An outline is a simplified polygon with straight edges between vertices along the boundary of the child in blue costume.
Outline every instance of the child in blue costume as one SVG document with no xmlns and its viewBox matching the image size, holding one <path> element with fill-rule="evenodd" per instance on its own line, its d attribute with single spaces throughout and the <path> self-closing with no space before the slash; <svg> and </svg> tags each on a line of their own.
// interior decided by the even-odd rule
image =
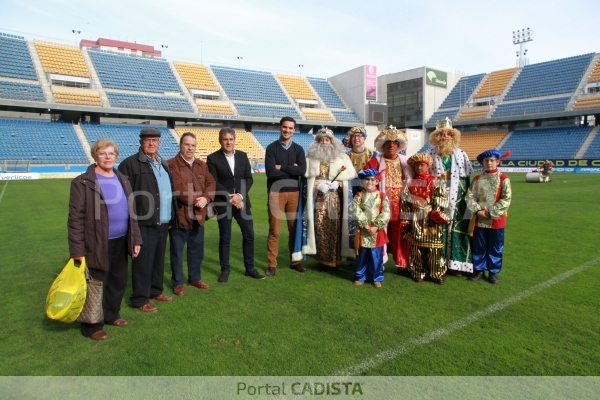
<svg viewBox="0 0 600 400">
<path fill-rule="evenodd" d="M 493 149 L 485 151 L 477 156 L 478 162 L 484 166 L 484 173 L 475 177 L 471 184 L 466 197 L 467 206 L 473 213 L 472 225 L 474 223 L 473 236 L 473 250 L 472 254 L 474 273 L 468 280 L 477 281 L 484 277 L 484 273 L 487 269 L 489 282 L 495 284 L 499 282 L 498 275 L 501 269 L 504 244 L 504 229 L 506 225 L 507 211 L 510 205 L 512 195 L 510 181 L 507 175 L 499 172 L 498 168 L 501 158 L 507 157 L 510 152 L 502 156 L 498 150 Z"/>
<path fill-rule="evenodd" d="M 375 287 L 379 288 L 383 280 L 384 250 L 385 245 L 388 241 L 386 230 L 390 217 L 390 209 L 389 200 L 377 189 L 380 173 L 376 168 L 359 171 L 358 176 L 361 180 L 363 190 L 356 194 L 351 205 L 351 214 L 358 228 L 355 239 L 355 249 L 358 249 L 355 262 L 356 268 L 356 285 L 363 285 L 365 281 L 372 281 Z"/>
</svg>

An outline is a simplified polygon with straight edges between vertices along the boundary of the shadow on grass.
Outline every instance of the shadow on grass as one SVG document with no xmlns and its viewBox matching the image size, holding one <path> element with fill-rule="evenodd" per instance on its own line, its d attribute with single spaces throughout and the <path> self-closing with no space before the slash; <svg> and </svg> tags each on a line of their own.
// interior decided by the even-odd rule
<svg viewBox="0 0 600 400">
<path fill-rule="evenodd" d="M 81 324 L 76 322 L 70 323 L 63 323 L 58 321 L 52 320 L 46 317 L 44 317 L 41 322 L 41 326 L 43 330 L 55 332 L 65 332 L 73 330 L 79 330 Z"/>
</svg>

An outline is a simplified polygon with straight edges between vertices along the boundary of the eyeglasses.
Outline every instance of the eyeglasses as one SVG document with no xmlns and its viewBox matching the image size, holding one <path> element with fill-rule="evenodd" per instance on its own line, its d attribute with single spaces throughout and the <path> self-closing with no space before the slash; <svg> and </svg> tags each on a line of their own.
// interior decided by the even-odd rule
<svg viewBox="0 0 600 400">
<path fill-rule="evenodd" d="M 107 158 L 112 158 L 116 157 L 116 153 L 112 152 L 99 152 L 96 154 L 100 157 Z"/>
</svg>

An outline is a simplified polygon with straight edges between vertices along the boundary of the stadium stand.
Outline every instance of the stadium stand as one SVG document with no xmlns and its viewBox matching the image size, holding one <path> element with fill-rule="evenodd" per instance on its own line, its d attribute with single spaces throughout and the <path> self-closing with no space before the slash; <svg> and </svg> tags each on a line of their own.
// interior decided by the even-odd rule
<svg viewBox="0 0 600 400">
<path fill-rule="evenodd" d="M 26 160 L 34 164 L 87 164 L 87 158 L 71 123 L 23 120 L 0 119 L 0 160 Z"/>
<path fill-rule="evenodd" d="M 345 111 L 331 110 L 332 113 L 338 122 L 353 122 L 360 123 L 362 122 L 354 112 L 350 111 Z"/>
<path fill-rule="evenodd" d="M 462 132 L 461 139 L 459 147 L 466 152 L 471 160 L 475 160 L 477 155 L 486 150 L 496 148 L 501 141 L 506 135 L 508 131 L 490 131 L 486 132 L 480 131 L 478 132 Z"/>
<path fill-rule="evenodd" d="M 505 97 L 504 101 L 554 95 L 566 93 L 573 93 L 576 89 L 592 59 L 595 54 L 588 54 L 535 64 L 528 65 L 524 67 Z"/>
<path fill-rule="evenodd" d="M 175 130 L 179 136 L 187 132 L 193 133 L 197 139 L 196 157 L 205 160 L 208 155 L 220 149 L 218 138 L 219 129 L 201 128 L 176 127 Z M 236 135 L 236 148 L 247 153 L 249 158 L 255 160 L 260 159 L 264 159 L 264 149 L 259 146 L 250 133 L 242 129 L 235 129 Z"/>
<path fill-rule="evenodd" d="M 35 45 L 44 69 L 44 72 L 48 73 L 72 76 L 89 78 L 90 74 L 81 52 L 78 47 L 56 43 L 34 40 Z"/>
<path fill-rule="evenodd" d="M 452 120 L 454 120 L 456 115 L 459 111 L 459 109 L 454 109 L 450 110 L 439 110 L 434 113 L 430 118 L 427 123 L 434 123 L 438 120 L 447 117 L 451 119 Z"/>
<path fill-rule="evenodd" d="M 0 38 L 0 76 L 12 78 L 31 80 L 38 81 L 38 76 L 33 63 L 26 41 L 14 35 L 9 35 L 13 37 L 8 37 L 3 34 Z"/>
<path fill-rule="evenodd" d="M 484 119 L 487 115 L 489 113 L 490 107 L 479 107 L 477 108 L 463 109 L 461 113 L 459 115 L 457 119 L 458 120 L 460 121 L 465 120 Z"/>
<path fill-rule="evenodd" d="M 513 153 L 507 159 L 520 160 L 553 158 L 558 159 L 572 159 L 593 127 L 562 126 L 564 127 L 517 129 L 499 150 L 504 151 L 509 150 Z"/>
<path fill-rule="evenodd" d="M 519 102 L 502 103 L 494 110 L 492 117 L 498 117 L 513 116 L 535 114 L 553 112 L 564 111 L 571 97 L 560 97 L 556 98 Z"/>
<path fill-rule="evenodd" d="M 85 105 L 95 106 L 102 107 L 102 104 L 100 96 L 98 93 L 94 93 L 78 92 L 71 91 L 53 90 L 53 95 L 55 102 L 59 103 L 63 103 Z"/>
<path fill-rule="evenodd" d="M 296 109 L 290 106 L 279 106 L 255 104 L 234 102 L 234 105 L 238 111 L 239 115 L 255 117 L 280 118 L 286 116 L 292 117 L 297 120 L 302 119 L 296 110 Z"/>
<path fill-rule="evenodd" d="M 442 109 L 452 108 L 462 106 L 466 102 L 477 87 L 485 76 L 485 74 L 479 74 L 470 76 L 462 77 L 456 85 L 451 91 L 446 98 L 439 108 Z"/>
<path fill-rule="evenodd" d="M 485 79 L 477 91 L 473 96 L 474 99 L 478 98 L 498 96 L 505 90 L 506 86 L 517 70 L 517 68 L 512 68 L 503 70 L 495 71 L 486 76 Z"/>
<path fill-rule="evenodd" d="M 596 133 L 596 135 L 590 144 L 585 153 L 583 157 L 585 159 L 590 159 L 594 158 L 595 159 L 600 158 L 600 134 Z"/>
<path fill-rule="evenodd" d="M 231 100 L 238 100 L 260 102 L 271 103 L 290 104 L 289 100 L 271 73 L 250 70 L 213 66 L 211 68 L 221 86 Z"/>
<path fill-rule="evenodd" d="M 330 108 L 345 109 L 347 108 L 330 84 L 326 79 L 320 78 L 308 77 L 307 79 L 315 91 L 322 100 L 325 105 Z"/>
<path fill-rule="evenodd" d="M 139 125 L 94 124 L 92 123 L 81 123 L 81 127 L 90 145 L 102 138 L 109 138 L 115 140 L 119 148 L 119 155 L 116 162 L 120 162 L 129 156 L 138 152 L 140 145 L 139 138 L 140 130 L 147 127 L 151 127 L 160 130 L 162 134 L 159 155 L 163 158 L 168 159 L 174 157 L 179 151 L 178 143 L 174 139 L 169 129 L 161 126 Z"/>
<path fill-rule="evenodd" d="M 174 61 L 173 64 L 183 81 L 186 87 L 189 89 L 205 90 L 218 92 L 219 90 L 208 70 L 204 65 Z"/>
<path fill-rule="evenodd" d="M 579 97 L 573 107 L 574 110 L 581 109 L 585 109 L 600 108 L 600 96 L 592 96 L 588 97 Z"/>
<path fill-rule="evenodd" d="M 160 96 L 155 96 L 141 95 L 117 92 L 108 92 L 107 90 L 106 94 L 111 106 L 112 107 L 116 107 L 138 109 L 144 109 L 192 113 L 193 110 L 189 102 L 184 97 Z"/>
<path fill-rule="evenodd" d="M 333 119 L 330 114 L 326 111 L 324 110 L 320 110 L 309 108 L 305 108 L 301 110 L 303 114 L 307 120 L 324 121 L 333 121 Z"/>
<path fill-rule="evenodd" d="M 104 89 L 115 89 L 156 93 L 173 92 L 181 93 L 181 89 L 171 69 L 168 64 L 164 59 L 147 57 L 130 54 L 120 54 L 113 52 L 89 48 L 88 53 L 102 85 Z"/>
<path fill-rule="evenodd" d="M 276 76 L 285 88 L 285 89 L 292 98 L 296 99 L 317 100 L 317 98 L 306 82 L 302 77 L 298 76 L 290 75 L 285 75 L 281 74 Z"/>
<path fill-rule="evenodd" d="M 20 100 L 45 102 L 46 99 L 41 86 L 42 85 L 17 82 L 5 81 L 0 81 L 0 98 Z"/>
<path fill-rule="evenodd" d="M 599 59 L 596 64 L 591 74 L 588 79 L 588 83 L 599 82 L 600 80 L 600 59 Z"/>
<path fill-rule="evenodd" d="M 229 104 L 230 103 L 212 103 L 199 101 L 195 101 L 201 113 L 205 114 L 222 115 L 234 115 L 234 113 Z"/>
</svg>

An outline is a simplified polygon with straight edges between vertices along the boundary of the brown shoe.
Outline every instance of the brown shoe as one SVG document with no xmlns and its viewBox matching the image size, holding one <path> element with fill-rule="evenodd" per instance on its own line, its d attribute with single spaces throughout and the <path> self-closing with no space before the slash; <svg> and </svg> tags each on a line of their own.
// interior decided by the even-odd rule
<svg viewBox="0 0 600 400">
<path fill-rule="evenodd" d="M 89 336 L 90 339 L 98 341 L 105 340 L 108 336 L 106 332 L 102 330 L 95 332 Z"/>
<path fill-rule="evenodd" d="M 183 285 L 177 285 L 173 287 L 173 291 L 175 295 L 179 296 L 183 296 L 185 294 L 185 290 Z"/>
<path fill-rule="evenodd" d="M 121 318 L 117 318 L 119 319 L 114 320 L 111 325 L 119 327 L 122 327 L 128 325 L 128 321 L 125 320 Z"/>
<path fill-rule="evenodd" d="M 360 286 L 364 284 L 364 281 L 357 280 L 355 282 L 354 280 L 354 284 L 357 286 Z"/>
<path fill-rule="evenodd" d="M 373 283 L 374 287 L 379 288 L 383 287 L 382 286 L 381 282 L 375 282 Z"/>
<path fill-rule="evenodd" d="M 162 292 L 161 294 L 153 298 L 150 298 L 153 300 L 163 302 L 170 302 L 172 301 L 172 297 L 164 295 Z"/>
<path fill-rule="evenodd" d="M 276 268 L 274 267 L 268 267 L 265 273 L 267 275 L 265 276 L 274 277 L 276 274 Z"/>
<path fill-rule="evenodd" d="M 307 271 L 302 265 L 298 263 L 299 264 L 294 264 L 290 265 L 290 268 L 295 270 L 301 273 L 303 273 Z"/>
<path fill-rule="evenodd" d="M 153 313 L 157 311 L 157 308 L 153 305 L 149 303 L 147 303 L 142 306 L 137 308 L 140 311 L 146 313 Z"/>
<path fill-rule="evenodd" d="M 210 285 L 209 285 L 205 283 L 201 280 L 200 280 L 196 282 L 188 282 L 188 285 L 197 287 L 199 289 L 206 290 L 210 289 Z"/>
</svg>

